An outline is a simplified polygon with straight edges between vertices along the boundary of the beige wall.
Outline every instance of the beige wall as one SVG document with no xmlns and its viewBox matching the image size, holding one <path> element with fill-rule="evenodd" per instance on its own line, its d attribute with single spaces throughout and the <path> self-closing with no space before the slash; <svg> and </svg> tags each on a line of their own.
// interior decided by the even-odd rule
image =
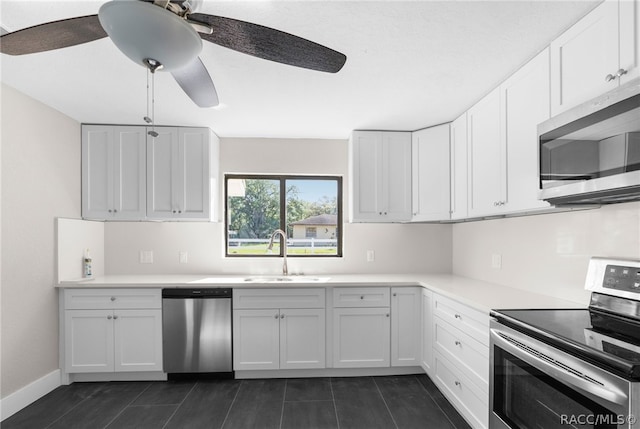
<svg viewBox="0 0 640 429">
<path fill-rule="evenodd" d="M 1 326 L 1 397 L 5 396 L 58 369 L 58 307 L 57 292 L 54 288 L 54 264 L 55 256 L 54 217 L 80 217 L 80 125 L 75 121 L 3 84 L 1 91 L 2 114 L 1 119 L 2 157 L 1 171 L 2 221 Z"/>
<path fill-rule="evenodd" d="M 640 259 L 640 202 L 605 206 L 599 209 L 513 218 L 509 218 L 457 224 L 453 226 L 453 270 L 456 274 L 581 302 L 587 303 L 589 296 L 583 289 L 588 260 L 592 256 L 602 256 Z M 502 269 L 492 268 L 492 254 L 502 255 Z"/>
<path fill-rule="evenodd" d="M 227 273 L 278 274 L 282 264 L 281 258 L 224 258 L 224 223 L 169 223 L 110 222 L 105 225 L 105 239 L 106 271 L 111 274 L 138 273 Z M 344 224 L 344 245 L 342 258 L 288 258 L 289 271 L 293 273 L 410 273 L 420 272 L 439 273 L 451 273 L 451 225 L 355 224 Z M 339 175 L 343 177 L 343 211 L 348 209 L 348 140 L 286 139 L 221 139 L 221 173 L 271 173 Z M 139 250 L 154 250 L 154 264 L 138 264 Z M 188 251 L 188 264 L 179 264 L 179 251 Z M 366 262 L 366 250 L 375 250 L 375 262 Z M 223 214 L 223 198 L 219 205 Z"/>
</svg>

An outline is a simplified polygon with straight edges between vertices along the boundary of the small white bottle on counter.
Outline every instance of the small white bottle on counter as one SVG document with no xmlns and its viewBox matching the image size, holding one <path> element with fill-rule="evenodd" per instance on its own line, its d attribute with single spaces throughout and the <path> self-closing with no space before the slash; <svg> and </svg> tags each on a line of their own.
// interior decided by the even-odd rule
<svg viewBox="0 0 640 429">
<path fill-rule="evenodd" d="M 91 278 L 92 276 L 92 260 L 90 256 L 89 249 L 86 249 L 85 252 L 83 260 L 83 277 L 87 278 Z"/>
</svg>

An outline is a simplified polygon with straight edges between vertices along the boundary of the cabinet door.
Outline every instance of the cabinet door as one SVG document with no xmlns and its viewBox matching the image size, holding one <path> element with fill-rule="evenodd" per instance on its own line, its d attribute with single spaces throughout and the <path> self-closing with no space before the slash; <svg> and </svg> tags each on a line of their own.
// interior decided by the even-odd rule
<svg viewBox="0 0 640 429">
<path fill-rule="evenodd" d="M 140 309 L 138 310 L 114 310 L 113 320 L 114 326 L 114 353 L 115 359 L 114 368 L 115 372 L 142 371 L 162 371 L 162 310 Z"/>
<path fill-rule="evenodd" d="M 432 291 L 423 288 L 422 293 L 422 343 L 421 341 L 422 349 L 422 367 L 429 376 L 433 376 L 433 341 L 434 323 L 432 301 Z"/>
<path fill-rule="evenodd" d="M 350 141 L 350 183 L 351 221 L 380 221 L 383 205 L 382 197 L 383 193 L 382 186 L 382 133 L 374 131 L 354 131 Z"/>
<path fill-rule="evenodd" d="M 178 149 L 178 132 L 177 128 L 164 127 L 156 127 L 156 131 L 159 135 L 155 137 L 148 136 L 147 141 L 147 217 L 151 219 L 170 219 L 174 217 L 174 212 L 178 212 L 173 200 L 173 196 L 175 192 L 174 188 L 177 181 L 174 177 L 176 173 Z"/>
<path fill-rule="evenodd" d="M 502 212 L 506 198 L 506 152 L 501 137 L 500 122 L 501 124 L 500 95 L 498 87 L 468 111 L 469 173 L 468 181 L 469 201 L 468 213 L 470 217 L 489 215 Z"/>
<path fill-rule="evenodd" d="M 384 202 L 382 208 L 382 221 L 390 222 L 401 221 L 407 221 L 411 219 L 412 212 L 411 201 L 412 197 L 411 184 L 412 177 L 411 170 L 411 133 L 405 132 L 384 132 L 382 136 L 383 145 L 382 146 L 383 152 L 381 158 L 383 163 L 382 198 Z"/>
<path fill-rule="evenodd" d="M 114 333 L 113 314 L 111 310 L 65 310 L 65 372 L 73 373 L 114 372 Z"/>
<path fill-rule="evenodd" d="M 422 288 L 414 287 L 396 287 L 391 290 L 392 294 L 391 301 L 391 366 L 419 366 L 421 361 L 421 292 Z"/>
<path fill-rule="evenodd" d="M 275 309 L 268 309 L 264 310 L 233 310 L 233 324 L 234 370 L 267 369 L 279 369 L 279 311 Z"/>
<path fill-rule="evenodd" d="M 88 219 L 104 219 L 111 218 L 113 214 L 114 170 L 114 126 L 83 125 L 82 130 L 82 217 Z"/>
<path fill-rule="evenodd" d="M 637 0 L 621 0 L 619 3 L 619 37 L 620 59 L 619 68 L 625 70 L 626 74 L 622 75 L 619 79 L 619 84 L 624 84 L 636 78 L 640 77 L 640 37 L 638 37 L 640 30 L 640 2 Z"/>
<path fill-rule="evenodd" d="M 606 75 L 615 74 L 619 68 L 619 49 L 618 0 L 606 0 L 595 9 L 551 43 L 551 114 L 554 116 L 568 109 L 617 87 L 618 79 L 607 80 Z"/>
<path fill-rule="evenodd" d="M 451 196 L 451 219 L 463 219 L 467 217 L 467 206 L 468 194 L 467 190 L 468 184 L 468 173 L 467 152 L 468 148 L 467 135 L 467 116 L 466 112 L 464 114 L 451 123 L 450 138 L 450 143 L 451 157 L 450 164 L 451 184 L 450 188 Z"/>
<path fill-rule="evenodd" d="M 325 309 L 280 309 L 280 369 L 294 369 L 325 368 Z"/>
<path fill-rule="evenodd" d="M 114 188 L 113 201 L 114 218 L 124 220 L 140 220 L 145 219 L 146 213 L 146 127 L 123 127 L 117 126 L 114 132 L 114 175 L 113 184 Z"/>
<path fill-rule="evenodd" d="M 201 128 L 178 128 L 178 143 L 176 168 L 174 178 L 176 182 L 174 187 L 173 201 L 177 212 L 173 217 L 193 219 L 208 219 L 210 214 L 210 207 L 209 196 L 210 192 L 209 167 L 210 163 L 209 130 Z"/>
<path fill-rule="evenodd" d="M 360 367 L 388 367 L 390 363 L 390 313 L 389 308 L 333 308 L 333 364 L 335 368 Z"/>
<path fill-rule="evenodd" d="M 507 152 L 507 197 L 505 209 L 510 212 L 544 208 L 550 206 L 547 202 L 539 200 L 537 196 L 539 187 L 538 176 L 538 146 L 537 125 L 550 117 L 549 92 L 549 50 L 546 49 L 523 67 L 501 85 L 500 89 L 502 98 L 504 130 L 503 137 Z"/>
<path fill-rule="evenodd" d="M 445 220 L 450 218 L 450 143 L 449 124 L 445 124 L 412 133 L 412 202 L 413 212 L 412 221 L 424 221 Z"/>
</svg>

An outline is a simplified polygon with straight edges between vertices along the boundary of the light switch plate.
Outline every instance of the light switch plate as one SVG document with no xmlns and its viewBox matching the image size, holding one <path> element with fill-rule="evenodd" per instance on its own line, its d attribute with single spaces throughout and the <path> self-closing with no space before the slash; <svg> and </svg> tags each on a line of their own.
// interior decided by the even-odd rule
<svg viewBox="0 0 640 429">
<path fill-rule="evenodd" d="M 188 263 L 188 252 L 186 251 L 179 251 L 179 263 L 184 264 Z"/>
<path fill-rule="evenodd" d="M 374 262 L 375 260 L 375 254 L 374 250 L 367 250 L 366 255 L 367 262 Z"/>
<path fill-rule="evenodd" d="M 492 268 L 497 269 L 501 269 L 502 265 L 502 258 L 501 254 L 492 254 Z"/>
<path fill-rule="evenodd" d="M 152 264 L 153 262 L 153 251 L 151 250 L 141 250 L 139 254 L 139 263 L 144 264 Z"/>
</svg>

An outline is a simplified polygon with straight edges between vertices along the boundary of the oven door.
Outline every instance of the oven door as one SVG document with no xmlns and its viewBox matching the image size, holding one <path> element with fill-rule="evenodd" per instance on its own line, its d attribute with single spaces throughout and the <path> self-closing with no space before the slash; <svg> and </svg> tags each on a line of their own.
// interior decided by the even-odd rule
<svg viewBox="0 0 640 429">
<path fill-rule="evenodd" d="M 546 429 L 576 427 L 611 428 L 636 428 L 635 421 L 628 418 L 630 410 L 630 382 L 566 353 L 492 320 L 490 340 L 490 405 L 490 428 L 509 428 L 513 429 L 540 428 Z"/>
</svg>

